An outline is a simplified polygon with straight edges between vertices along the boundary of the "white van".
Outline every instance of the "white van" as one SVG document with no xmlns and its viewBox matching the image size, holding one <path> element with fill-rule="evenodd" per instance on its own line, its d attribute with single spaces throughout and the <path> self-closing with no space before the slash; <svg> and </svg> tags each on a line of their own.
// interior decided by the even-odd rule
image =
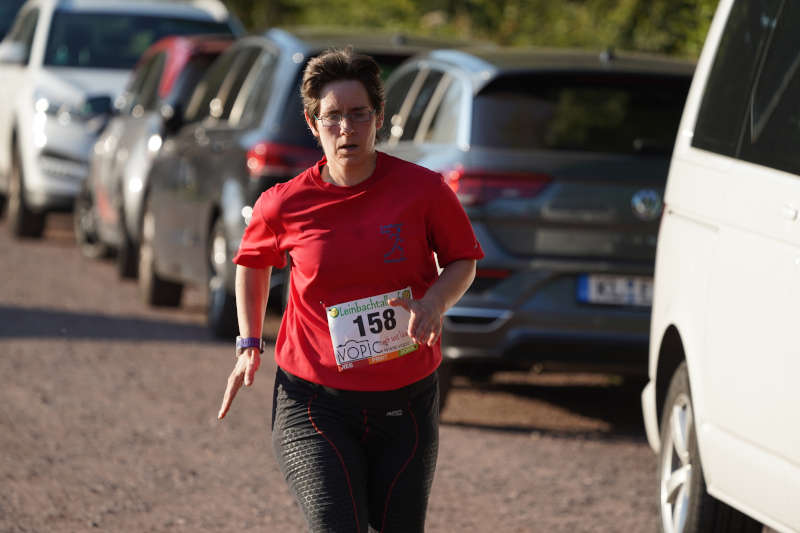
<svg viewBox="0 0 800 533">
<path fill-rule="evenodd" d="M 650 344 L 649 381 L 641 396 L 649 445 L 659 454 L 661 526 L 664 532 L 800 531 L 800 238 L 800 40 L 798 36 L 800 2 L 783 0 L 721 0 L 700 58 L 684 110 L 672 158 L 657 248 Z"/>
</svg>

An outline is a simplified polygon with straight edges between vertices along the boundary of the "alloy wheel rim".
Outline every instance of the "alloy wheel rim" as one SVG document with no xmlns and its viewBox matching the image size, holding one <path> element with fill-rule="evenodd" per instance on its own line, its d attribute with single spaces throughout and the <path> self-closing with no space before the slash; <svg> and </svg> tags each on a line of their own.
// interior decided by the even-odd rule
<svg viewBox="0 0 800 533">
<path fill-rule="evenodd" d="M 665 448 L 662 454 L 662 460 L 660 476 L 660 502 L 663 531 L 667 533 L 682 533 L 685 529 L 691 495 L 691 485 L 693 470 L 692 459 L 689 444 L 690 436 L 694 429 L 693 424 L 693 415 L 689 397 L 685 394 L 680 394 L 672 406 L 671 412 L 668 420 L 667 437 L 662 444 Z"/>
</svg>

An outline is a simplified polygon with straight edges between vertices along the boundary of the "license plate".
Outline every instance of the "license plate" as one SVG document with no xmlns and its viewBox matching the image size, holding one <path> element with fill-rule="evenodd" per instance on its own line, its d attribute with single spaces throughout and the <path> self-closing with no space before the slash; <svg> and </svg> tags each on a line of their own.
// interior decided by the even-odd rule
<svg viewBox="0 0 800 533">
<path fill-rule="evenodd" d="M 578 282 L 577 297 L 580 302 L 595 304 L 625 305 L 640 306 L 652 306 L 653 282 L 652 277 L 644 276 L 624 276 L 589 274 L 579 275 Z"/>
</svg>

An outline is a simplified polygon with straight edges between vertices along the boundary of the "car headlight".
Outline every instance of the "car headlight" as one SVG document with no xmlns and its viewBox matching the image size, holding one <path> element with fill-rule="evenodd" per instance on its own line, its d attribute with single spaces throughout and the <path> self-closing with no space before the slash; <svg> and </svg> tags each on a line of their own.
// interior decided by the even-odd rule
<svg viewBox="0 0 800 533">
<path fill-rule="evenodd" d="M 74 120 L 86 122 L 100 116 L 104 116 L 110 114 L 112 106 L 111 98 L 107 96 L 97 96 L 87 97 L 77 104 L 65 102 L 39 91 L 34 96 L 34 108 L 36 112 L 56 118 L 61 123 L 65 125 Z"/>
</svg>

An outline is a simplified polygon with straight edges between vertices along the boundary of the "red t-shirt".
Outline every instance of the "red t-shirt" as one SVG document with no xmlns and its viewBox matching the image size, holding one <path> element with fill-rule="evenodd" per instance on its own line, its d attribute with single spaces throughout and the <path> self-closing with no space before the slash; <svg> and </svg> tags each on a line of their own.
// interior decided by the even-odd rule
<svg viewBox="0 0 800 533">
<path fill-rule="evenodd" d="M 433 347 L 421 345 L 417 350 L 395 359 L 376 364 L 340 371 L 336 361 L 326 314 L 326 307 L 411 286 L 413 298 L 421 299 L 438 276 L 434 251 L 441 267 L 460 259 L 481 259 L 483 253 L 461 204 L 439 174 L 378 151 L 375 171 L 368 179 L 352 187 L 341 187 L 323 181 L 321 174 L 325 159 L 288 182 L 276 185 L 264 192 L 257 201 L 234 263 L 251 268 L 284 267 L 286 251 L 292 259 L 290 295 L 276 342 L 276 363 L 287 371 L 306 380 L 338 389 L 371 391 L 397 389 L 428 376 L 442 362 L 439 342 Z"/>
</svg>

